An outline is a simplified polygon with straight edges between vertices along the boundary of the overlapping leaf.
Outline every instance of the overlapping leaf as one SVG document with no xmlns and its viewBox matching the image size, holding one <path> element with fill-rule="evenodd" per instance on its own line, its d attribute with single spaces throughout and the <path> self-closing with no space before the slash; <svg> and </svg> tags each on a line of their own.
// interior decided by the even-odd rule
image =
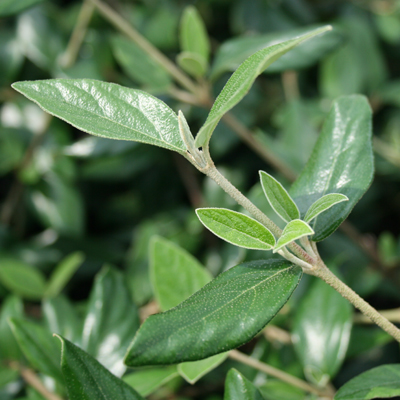
<svg viewBox="0 0 400 400">
<path fill-rule="evenodd" d="M 232 369 L 228 372 L 225 384 L 224 400 L 233 400 L 231 399 L 240 400 L 263 400 L 262 396 L 258 389 L 253 385 L 253 383 L 246 378 L 235 369 Z"/>
<path fill-rule="evenodd" d="M 288 223 L 284 229 L 281 236 L 278 240 L 274 249 L 273 252 L 276 252 L 293 241 L 300 239 L 302 237 L 314 234 L 314 232 L 310 226 L 305 222 L 301 220 L 297 219 Z"/>
</svg>

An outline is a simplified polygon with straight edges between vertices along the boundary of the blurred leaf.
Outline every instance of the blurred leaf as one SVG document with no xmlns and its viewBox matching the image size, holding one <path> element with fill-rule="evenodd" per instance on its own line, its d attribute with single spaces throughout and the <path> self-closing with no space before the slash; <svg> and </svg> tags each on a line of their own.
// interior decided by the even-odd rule
<svg viewBox="0 0 400 400">
<path fill-rule="evenodd" d="M 290 192 L 300 210 L 302 217 L 316 200 L 329 193 L 340 193 L 346 195 L 350 200 L 334 207 L 317 217 L 311 225 L 315 232 L 312 240 L 320 241 L 332 234 L 348 215 L 370 185 L 373 177 L 373 159 L 371 141 L 371 110 L 367 101 L 363 96 L 355 95 L 338 98 L 333 104 L 311 156 L 307 164 L 291 188 Z"/>
<path fill-rule="evenodd" d="M 111 268 L 105 268 L 96 277 L 95 285 L 91 291 L 85 320 L 83 329 L 82 342 L 82 348 L 94 357 L 114 374 L 121 377 L 127 368 L 123 363 L 123 358 L 130 343 L 135 333 L 139 326 L 139 318 L 137 309 L 131 298 L 130 293 L 126 285 L 124 276 L 119 272 Z"/>
<path fill-rule="evenodd" d="M 0 388 L 4 387 L 5 386 L 11 382 L 17 380 L 19 377 L 19 372 L 15 370 L 8 368 L 4 367 L 0 365 Z"/>
<path fill-rule="evenodd" d="M 257 221 L 243 214 L 223 208 L 201 208 L 196 210 L 197 216 L 206 228 L 222 239 L 237 246 L 250 249 L 271 250 L 275 244 L 275 239 L 273 235 L 267 228 Z"/>
<path fill-rule="evenodd" d="M 150 274 L 154 293 L 161 310 L 165 311 L 174 307 L 185 300 L 200 289 L 210 281 L 212 277 L 206 269 L 190 254 L 172 242 L 159 237 L 154 237 L 151 242 L 150 247 Z"/>
<path fill-rule="evenodd" d="M 18 42 L 13 31 L 6 31 L 4 30 L 0 32 L 0 55 L 2 62 L 0 65 L 0 84 L 6 84 L 12 81 L 19 71 L 22 65 L 23 61 L 23 55 L 21 52 L 20 46 L 18 46 Z M 0 15 L 1 13 L 1 9 L 2 5 L 0 5 Z"/>
<path fill-rule="evenodd" d="M 265 400 L 305 400 L 306 395 L 302 390 L 289 384 L 288 383 L 276 380 L 268 379 L 266 383 L 259 387 L 260 392 L 261 392 Z"/>
<path fill-rule="evenodd" d="M 14 296 L 9 296 L 2 302 L 2 306 L 0 314 L 0 360 L 19 360 L 21 357 L 21 351 L 19 346 L 12 332 L 8 323 L 9 318 L 21 318 L 23 315 L 23 304 L 22 300 L 18 297 Z"/>
<path fill-rule="evenodd" d="M 293 332 L 294 345 L 297 352 L 303 365 L 306 376 L 317 384 L 323 384 L 327 378 L 333 378 L 339 370 L 344 360 L 349 342 L 352 323 L 352 308 L 349 302 L 345 299 L 331 287 L 321 280 L 316 280 L 312 285 L 302 299 L 296 314 Z"/>
<path fill-rule="evenodd" d="M 0 4 L 0 16 L 6 16 L 19 13 L 25 9 L 30 7 L 43 1 L 44 0 L 3 0 Z"/>
<path fill-rule="evenodd" d="M 380 398 L 391 398 L 400 395 L 400 364 L 393 364 L 389 365 L 383 365 L 369 370 L 353 378 L 339 389 L 335 396 L 334 400 L 366 400 Z"/>
<path fill-rule="evenodd" d="M 382 101 L 386 104 L 394 105 L 395 106 L 400 107 L 400 80 L 393 80 L 395 81 L 390 81 L 386 83 L 379 88 L 377 92 L 377 94 L 381 100 Z"/>
<path fill-rule="evenodd" d="M 24 354 L 34 368 L 38 369 L 42 373 L 52 377 L 63 385 L 64 381 L 59 364 L 59 347 L 52 337 L 50 332 L 38 324 L 23 319 L 11 318 L 9 323 L 18 342 Z"/>
<path fill-rule="evenodd" d="M 195 53 L 185 52 L 181 52 L 177 57 L 177 62 L 180 67 L 189 74 L 197 78 L 201 77 L 205 74 L 207 67 L 204 59 Z"/>
<path fill-rule="evenodd" d="M 215 128 L 223 115 L 240 102 L 250 89 L 258 75 L 260 75 L 266 68 L 283 55 L 302 42 L 307 40 L 330 29 L 330 25 L 314 30 L 297 38 L 285 41 L 260 50 L 245 60 L 232 75 L 216 99 L 205 122 L 196 137 L 195 143 L 198 148 L 207 145 Z"/>
<path fill-rule="evenodd" d="M 16 259 L 13 259 L 6 256 L 2 256 L 0 271 L 0 282 L 8 289 L 12 292 L 24 298 L 31 299 L 40 299 L 44 294 L 46 285 L 45 278 L 41 271 L 34 267 L 32 267 Z"/>
<path fill-rule="evenodd" d="M 223 43 L 219 48 L 212 67 L 211 75 L 211 79 L 215 80 L 218 76 L 227 71 L 234 71 L 244 60 L 257 51 L 266 47 L 274 45 L 311 31 L 317 26 L 309 26 L 304 28 L 279 32 L 270 33 L 263 35 L 257 35 L 241 37 L 230 39 Z M 271 73 L 281 72 L 287 70 L 294 70 L 311 66 L 338 46 L 343 41 L 343 36 L 336 28 L 334 30 L 310 41 L 303 43 L 288 53 L 284 55 L 270 66 L 266 72 Z"/>
<path fill-rule="evenodd" d="M 40 106 L 46 111 L 66 121 L 79 129 L 92 134 L 113 139 L 138 141 L 159 146 L 182 153 L 186 152 L 186 147 L 180 137 L 177 116 L 166 104 L 154 97 L 144 92 L 123 87 L 115 84 L 83 79 L 84 80 L 70 80 L 64 79 L 14 83 L 13 88 L 20 92 Z"/>
<path fill-rule="evenodd" d="M 172 379 L 178 376 L 178 374 L 176 366 L 169 366 L 171 367 L 154 368 L 136 371 L 123 377 L 123 381 L 136 390 L 139 394 L 143 396 L 147 396 L 163 385 L 170 381 Z"/>
<path fill-rule="evenodd" d="M 381 37 L 389 43 L 395 45 L 400 43 L 400 14 L 398 10 L 396 12 L 385 14 L 378 14 L 378 13 L 374 15 L 375 22 Z"/>
<path fill-rule="evenodd" d="M 84 254 L 80 252 L 76 252 L 69 255 L 62 260 L 56 267 L 49 279 L 45 292 L 44 297 L 56 297 L 64 288 L 74 274 L 78 268 L 82 263 L 84 259 Z"/>
<path fill-rule="evenodd" d="M 274 210 L 285 222 L 289 222 L 300 217 L 299 211 L 296 205 L 293 200 L 285 189 L 280 182 L 278 182 L 275 178 L 263 171 L 259 171 L 260 179 L 263 190 L 266 197 L 271 206 Z"/>
<path fill-rule="evenodd" d="M 305 222 L 309 222 L 323 212 L 327 210 L 336 204 L 345 201 L 350 200 L 345 196 L 341 194 L 332 193 L 323 196 L 311 205 L 306 214 L 304 218 Z"/>
<path fill-rule="evenodd" d="M 18 134 L 18 130 L 10 128 L 6 128 L 2 127 L 0 131 L 0 173 L 1 175 L 5 174 L 18 167 L 20 164 L 24 155 L 25 149 L 24 144 Z M 1 58 L 1 52 L 0 55 Z"/>
<path fill-rule="evenodd" d="M 273 250 L 274 253 L 281 249 L 283 247 L 294 241 L 299 239 L 302 237 L 315 234 L 310 226 L 305 222 L 301 220 L 296 219 L 289 222 L 284 229 L 275 246 Z"/>
<path fill-rule="evenodd" d="M 233 399 L 238 400 L 263 400 L 262 396 L 258 389 L 246 378 L 235 369 L 231 368 L 229 371 L 226 378 L 225 385 L 224 400 L 229 400 Z"/>
<path fill-rule="evenodd" d="M 276 260 L 269 260 L 241 264 L 232 268 L 220 275 L 181 304 L 173 309 L 163 313 L 150 316 L 139 329 L 127 353 L 125 361 L 128 366 L 157 365 L 199 360 L 237 347 L 248 341 L 265 326 L 287 301 L 298 284 L 302 274 L 301 269 L 284 261 Z M 263 314 L 258 311 L 263 308 Z"/>
<path fill-rule="evenodd" d="M 136 391 L 120 379 L 116 377 L 91 356 L 87 353 L 67 340 L 57 335 L 62 344 L 61 359 L 61 367 L 68 393 L 69 400 L 83 400 L 106 399 L 108 398 L 124 400 L 144 400 Z"/>
<path fill-rule="evenodd" d="M 122 36 L 114 36 L 111 41 L 112 49 L 117 60 L 127 75 L 136 82 L 145 86 L 147 89 L 152 90 L 152 89 L 161 91 L 166 90 L 168 86 L 172 83 L 170 76 L 162 66 L 151 58 L 148 53 L 140 48 L 132 41 Z"/>
</svg>

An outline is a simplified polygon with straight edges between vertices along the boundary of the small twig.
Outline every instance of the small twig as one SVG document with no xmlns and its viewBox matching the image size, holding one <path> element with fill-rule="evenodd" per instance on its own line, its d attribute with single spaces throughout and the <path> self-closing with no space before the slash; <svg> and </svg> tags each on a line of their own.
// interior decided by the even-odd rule
<svg viewBox="0 0 400 400">
<path fill-rule="evenodd" d="M 379 313 L 391 322 L 400 323 L 400 308 L 395 308 L 397 309 L 384 310 L 380 310 Z M 372 324 L 374 322 L 371 319 L 362 314 L 355 314 L 352 320 L 356 323 L 368 324 Z"/>
<path fill-rule="evenodd" d="M 291 344 L 292 342 L 291 336 L 290 333 L 276 326 L 272 325 L 267 325 L 262 332 L 265 338 L 269 341 L 274 342 L 278 342 L 284 344 Z"/>
<path fill-rule="evenodd" d="M 42 395 L 45 399 L 50 400 L 63 400 L 61 397 L 51 392 L 47 389 L 34 371 L 14 361 L 10 363 L 10 367 L 18 371 L 27 384 L 33 388 Z"/>
<path fill-rule="evenodd" d="M 288 102 L 299 99 L 300 95 L 298 84 L 298 76 L 296 71 L 292 71 L 290 70 L 282 73 L 282 82 L 285 98 L 287 102 Z"/>
</svg>

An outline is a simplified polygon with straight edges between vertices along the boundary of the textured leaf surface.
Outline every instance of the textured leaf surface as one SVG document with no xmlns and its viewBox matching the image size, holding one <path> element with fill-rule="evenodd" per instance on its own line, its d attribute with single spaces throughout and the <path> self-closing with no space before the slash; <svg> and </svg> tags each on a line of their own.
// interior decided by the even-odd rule
<svg viewBox="0 0 400 400">
<path fill-rule="evenodd" d="M 69 400 L 107 400 L 111 399 L 126 400 L 144 400 L 134 389 L 120 379 L 116 377 L 105 368 L 96 360 L 87 353 L 64 338 L 58 336 L 62 343 L 61 362 L 61 368 L 65 381 Z"/>
<path fill-rule="evenodd" d="M 390 364 L 377 367 L 369 370 L 352 379 L 339 389 L 334 398 L 336 400 L 365 400 L 381 398 L 391 398 L 396 396 L 400 396 L 400 364 Z"/>
<path fill-rule="evenodd" d="M 311 205 L 306 214 L 304 218 L 305 222 L 309 223 L 313 219 L 323 212 L 327 210 L 336 204 L 345 201 L 349 200 L 346 196 L 341 194 L 331 193 L 324 196 Z"/>
<path fill-rule="evenodd" d="M 64 120 L 82 131 L 106 138 L 137 141 L 162 147 L 179 152 L 184 152 L 186 149 L 180 137 L 177 116 L 166 104 L 154 97 L 142 91 L 123 87 L 115 84 L 87 79 L 78 80 L 70 79 L 56 79 L 52 80 L 16 82 L 12 87 L 37 104 L 47 112 Z"/>
<path fill-rule="evenodd" d="M 305 222 L 301 220 L 297 219 L 288 223 L 284 229 L 281 236 L 278 240 L 273 252 L 276 252 L 291 242 L 305 236 L 312 235 L 314 232 L 310 226 Z"/>
<path fill-rule="evenodd" d="M 202 147 L 208 143 L 213 131 L 224 114 L 236 105 L 248 92 L 257 76 L 261 74 L 268 66 L 290 50 L 302 42 L 330 29 L 330 26 L 320 28 L 294 39 L 279 43 L 263 49 L 257 52 L 244 61 L 234 73 L 229 80 L 217 98 L 208 116 L 206 121 L 200 130 L 196 138 L 196 143 L 197 147 Z"/>
<path fill-rule="evenodd" d="M 196 210 L 197 215 L 204 226 L 216 235 L 232 244 L 249 249 L 268 250 L 272 249 L 275 244 L 275 239 L 272 233 L 265 227 L 257 221 L 243 214 L 223 208 L 202 208 Z"/>
<path fill-rule="evenodd" d="M 267 199 L 271 206 L 274 210 L 284 221 L 288 222 L 292 220 L 297 219 L 301 216 L 296 205 L 284 187 L 274 178 L 270 175 L 264 172 L 265 171 L 260 171 L 260 178 L 263 190 Z"/>
<path fill-rule="evenodd" d="M 310 206 L 317 200 L 326 194 L 333 193 L 339 193 L 347 196 L 349 201 L 341 203 L 315 218 L 312 224 L 315 234 L 311 240 L 319 241 L 324 239 L 336 230 L 368 188 L 372 180 L 374 167 L 371 140 L 371 110 L 366 98 L 359 95 L 339 97 L 333 104 L 311 156 L 306 166 L 299 177 L 293 185 L 290 192 L 300 210 L 301 215 L 305 215 Z"/>
<path fill-rule="evenodd" d="M 258 389 L 253 385 L 253 383 L 246 378 L 235 369 L 232 368 L 228 373 L 226 378 L 225 385 L 224 400 L 233 400 L 231 399 L 240 400 L 263 400 L 262 396 Z"/>
<path fill-rule="evenodd" d="M 137 333 L 127 354 L 125 361 L 128 366 L 157 365 L 199 360 L 237 347 L 248 341 L 265 326 L 287 301 L 299 282 L 302 272 L 300 268 L 280 260 L 263 260 L 238 265 L 221 274 L 216 278 L 181 304 L 169 311 L 151 316 L 146 320 Z"/>
<path fill-rule="evenodd" d="M 345 299 L 332 288 L 321 280 L 316 280 L 307 292 L 301 302 L 296 314 L 295 322 L 293 331 L 295 348 L 303 365 L 306 375 L 316 383 L 326 375 L 331 378 L 335 376 L 344 360 L 349 342 L 352 323 L 352 307 L 349 302 Z"/>
</svg>

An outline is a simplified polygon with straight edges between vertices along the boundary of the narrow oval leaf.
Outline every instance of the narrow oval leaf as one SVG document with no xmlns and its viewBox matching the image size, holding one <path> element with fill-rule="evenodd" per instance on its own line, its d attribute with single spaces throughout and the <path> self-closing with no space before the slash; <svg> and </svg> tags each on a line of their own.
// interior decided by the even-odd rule
<svg viewBox="0 0 400 400">
<path fill-rule="evenodd" d="M 298 284 L 302 274 L 301 268 L 294 266 L 283 260 L 264 260 L 253 262 L 243 263 L 224 272 L 181 304 L 169 311 L 151 316 L 146 320 L 137 333 L 128 351 L 125 361 L 128 366 L 159 365 L 198 360 L 235 348 L 247 342 L 261 330 L 285 304 Z"/>
<path fill-rule="evenodd" d="M 155 297 L 162 311 L 165 311 L 176 306 L 211 281 L 212 277 L 208 271 L 190 254 L 180 247 L 169 241 L 159 237 L 152 238 L 150 246 L 150 276 Z"/>
<path fill-rule="evenodd" d="M 328 379 L 334 377 L 339 370 L 345 358 L 350 339 L 353 313 L 351 304 L 332 288 L 321 280 L 316 280 L 301 300 L 294 322 L 293 337 L 294 347 L 302 363 L 307 378 L 317 384 L 321 384 Z"/>
<path fill-rule="evenodd" d="M 260 178 L 263 190 L 266 197 L 271 206 L 274 210 L 285 222 L 289 222 L 300 217 L 299 211 L 296 205 L 284 187 L 275 178 L 263 171 L 260 171 Z"/>
<path fill-rule="evenodd" d="M 113 139 L 137 141 L 162 147 L 182 153 L 187 151 L 180 136 L 179 131 L 177 116 L 165 103 L 143 91 L 123 87 L 116 84 L 87 79 L 76 80 L 72 79 L 56 79 L 52 80 L 16 82 L 11 86 L 37 104 L 45 111 L 69 123 L 80 130 L 94 135 Z"/>
<path fill-rule="evenodd" d="M 339 389 L 334 398 L 336 400 L 367 400 L 381 398 L 390 398 L 400 396 L 400 364 L 390 364 L 377 367 L 369 370 L 352 379 Z"/>
<path fill-rule="evenodd" d="M 333 193 L 339 193 L 348 197 L 349 201 L 340 204 L 330 209 L 318 217 L 312 224 L 315 234 L 311 240 L 318 241 L 323 240 L 336 230 L 368 188 L 371 183 L 374 171 L 371 138 L 372 133 L 371 124 L 371 110 L 366 98 L 360 95 L 342 96 L 334 102 L 307 165 L 291 188 L 290 192 L 300 210 L 301 215 L 305 215 L 306 212 L 313 203 L 326 194 Z"/>
<path fill-rule="evenodd" d="M 293 241 L 301 238 L 302 237 L 314 234 L 313 229 L 305 222 L 301 220 L 297 219 L 288 223 L 284 229 L 281 236 L 278 240 L 276 245 L 273 251 L 275 253 L 288 244 Z"/>
<path fill-rule="evenodd" d="M 246 378 L 235 369 L 231 368 L 226 377 L 225 385 L 224 400 L 233 400 L 231 399 L 240 400 L 263 400 L 262 396 L 258 389 Z"/>
<path fill-rule="evenodd" d="M 177 57 L 177 62 L 180 67 L 189 74 L 197 78 L 204 76 L 207 70 L 207 65 L 206 60 L 202 57 L 195 53 L 187 52 L 181 52 Z"/>
<path fill-rule="evenodd" d="M 306 214 L 304 220 L 308 223 L 313 219 L 323 212 L 327 210 L 336 204 L 345 201 L 349 200 L 347 196 L 340 194 L 336 193 L 332 193 L 323 196 L 311 205 Z"/>
<path fill-rule="evenodd" d="M 273 248 L 275 244 L 275 239 L 272 233 L 265 227 L 257 221 L 243 214 L 223 208 L 202 208 L 196 210 L 197 216 L 206 228 L 222 239 L 237 246 L 250 249 L 269 250 Z"/>
<path fill-rule="evenodd" d="M 61 368 L 68 394 L 69 400 L 106 400 L 110 399 L 127 400 L 145 400 L 133 388 L 112 374 L 90 355 L 61 336 L 55 335 L 59 338 L 62 344 L 61 361 Z"/>
<path fill-rule="evenodd" d="M 251 87 L 255 79 L 271 64 L 290 50 L 302 42 L 326 31 L 331 29 L 330 25 L 315 30 L 301 36 L 263 49 L 257 52 L 244 61 L 234 73 L 229 80 L 217 98 L 208 116 L 206 121 L 200 130 L 196 138 L 196 146 L 201 147 L 207 145 L 212 134 L 219 121 L 225 113 L 235 106 L 247 93 Z"/>
</svg>

